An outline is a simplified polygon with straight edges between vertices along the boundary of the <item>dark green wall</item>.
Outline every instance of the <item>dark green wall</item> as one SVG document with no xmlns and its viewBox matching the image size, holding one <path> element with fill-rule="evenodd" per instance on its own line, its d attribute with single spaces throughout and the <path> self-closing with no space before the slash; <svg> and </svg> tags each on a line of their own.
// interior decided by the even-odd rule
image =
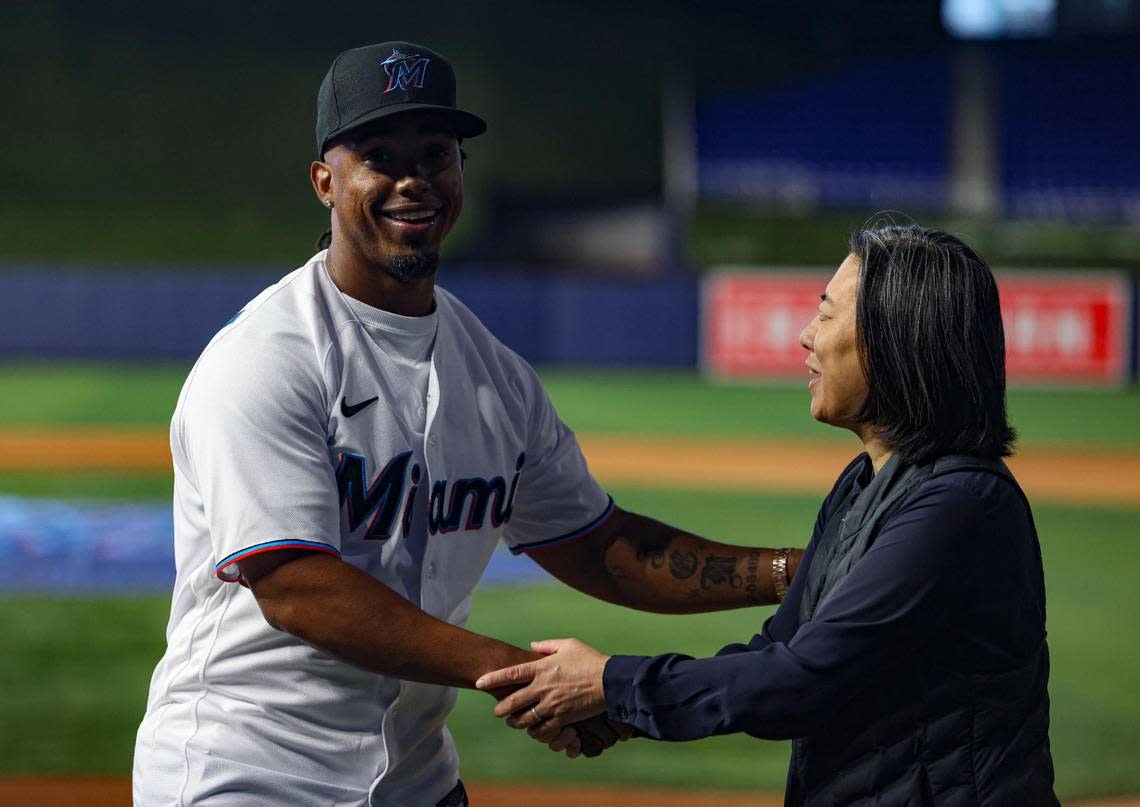
<svg viewBox="0 0 1140 807">
<path fill-rule="evenodd" d="M 666 71 L 690 73 L 705 91 L 729 90 L 798 71 L 819 70 L 851 57 L 850 37 L 905 47 L 940 38 L 933 4 L 897 0 L 855 4 L 826 0 L 805 13 L 784 3 L 656 0 L 548 2 L 326 3 L 254 2 L 56 2 L 19 3 L 0 12 L 0 104 L 4 149 L 0 162 L 0 260 L 24 259 L 295 264 L 307 254 L 325 219 L 308 186 L 316 89 L 333 56 L 344 48 L 395 37 L 423 41 L 448 55 L 459 69 L 461 102 L 489 119 L 489 134 L 468 144 L 468 206 L 449 247 L 454 255 L 470 250 L 484 221 L 486 201 L 499 194 L 560 198 L 621 199 L 658 194 L 660 166 L 659 86 Z M 903 28 L 919 36 L 895 36 Z"/>
<path fill-rule="evenodd" d="M 458 68 L 460 102 L 489 120 L 489 133 L 468 143 L 467 204 L 458 229 L 449 241 L 450 257 L 477 256 L 490 201 L 504 195 L 515 199 L 617 201 L 660 194 L 660 85 L 666 74 L 687 74 L 700 93 L 714 94 L 834 69 L 881 54 L 902 55 L 950 47 L 939 27 L 936 0 L 819 0 L 808 5 L 774 1 L 587 0 L 406 3 L 186 2 L 56 0 L 5 5 L 0 11 L 0 264 L 26 260 L 294 266 L 306 258 L 328 219 L 309 189 L 315 93 L 331 59 L 344 48 L 395 37 L 425 42 L 448 55 Z M 700 264 L 737 261 L 826 262 L 865 213 L 796 217 L 778 211 L 704 206 L 698 211 L 688 240 L 690 256 Z M 973 239 L 994 263 L 1137 266 L 1140 246 L 1135 228 L 937 221 Z M 495 236 L 510 237 L 509 222 Z"/>
</svg>

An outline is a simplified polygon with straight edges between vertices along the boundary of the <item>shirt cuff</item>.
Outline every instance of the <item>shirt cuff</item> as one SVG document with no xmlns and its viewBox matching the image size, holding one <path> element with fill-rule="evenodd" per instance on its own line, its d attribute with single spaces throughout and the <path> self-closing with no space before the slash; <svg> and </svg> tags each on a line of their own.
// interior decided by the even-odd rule
<svg viewBox="0 0 1140 807">
<path fill-rule="evenodd" d="M 633 724 L 638 713 L 634 683 L 637 672 L 641 665 L 651 657 L 644 656 L 631 656 L 613 655 L 606 663 L 603 673 L 603 688 L 608 717 L 620 723 Z"/>
</svg>

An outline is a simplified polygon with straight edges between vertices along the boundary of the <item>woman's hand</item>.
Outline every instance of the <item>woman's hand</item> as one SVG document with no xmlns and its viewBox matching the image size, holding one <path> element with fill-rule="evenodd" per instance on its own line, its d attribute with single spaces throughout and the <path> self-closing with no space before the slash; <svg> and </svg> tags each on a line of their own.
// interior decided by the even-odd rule
<svg viewBox="0 0 1140 807">
<path fill-rule="evenodd" d="M 476 682 L 477 689 L 488 690 L 517 686 L 522 687 L 498 702 L 494 708 L 494 715 L 505 718 L 511 728 L 527 729 L 534 739 L 555 738 L 564 727 L 605 713 L 603 673 L 608 657 L 591 647 L 575 639 L 534 641 L 531 646 L 534 651 L 547 654 L 545 658 L 494 671 L 481 676 Z"/>
</svg>

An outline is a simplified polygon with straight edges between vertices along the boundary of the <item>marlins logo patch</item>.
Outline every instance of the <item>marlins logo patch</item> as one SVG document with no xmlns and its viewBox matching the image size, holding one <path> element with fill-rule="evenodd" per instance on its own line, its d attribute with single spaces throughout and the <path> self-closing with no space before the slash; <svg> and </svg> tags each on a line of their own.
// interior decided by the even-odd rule
<svg viewBox="0 0 1140 807">
<path fill-rule="evenodd" d="M 426 80 L 430 59 L 417 54 L 406 54 L 397 49 L 386 59 L 382 63 L 383 68 L 389 79 L 385 93 L 391 92 L 395 90 L 406 91 L 410 88 L 422 89 Z"/>
</svg>

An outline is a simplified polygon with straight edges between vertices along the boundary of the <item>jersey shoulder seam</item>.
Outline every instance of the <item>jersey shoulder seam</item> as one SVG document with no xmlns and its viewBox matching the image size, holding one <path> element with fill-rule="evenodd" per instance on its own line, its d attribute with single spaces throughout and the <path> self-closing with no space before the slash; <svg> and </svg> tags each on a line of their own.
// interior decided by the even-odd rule
<svg viewBox="0 0 1140 807">
<path fill-rule="evenodd" d="M 292 288 L 293 284 L 300 280 L 306 269 L 310 266 L 310 262 L 292 272 L 277 282 L 277 287 L 250 312 L 238 322 L 234 324 L 230 332 L 215 337 L 202 351 L 188 375 L 176 409 L 172 427 L 177 429 L 178 437 L 184 448 L 185 434 L 184 430 L 185 410 L 183 404 L 197 381 L 204 359 L 215 352 L 215 348 L 232 335 L 245 321 L 253 316 L 281 292 Z M 324 364 L 327 359 L 327 350 L 326 357 L 317 370 L 323 381 Z M 325 390 L 325 407 L 331 411 Z M 316 299 L 316 295 L 305 293 L 308 297 Z"/>
<path fill-rule="evenodd" d="M 294 283 L 299 281 L 308 263 L 282 278 L 274 284 L 277 288 L 273 289 L 266 297 L 259 302 L 255 308 L 247 312 L 243 310 L 243 316 L 233 323 L 228 332 L 217 336 L 209 343 L 199 356 L 199 360 L 208 354 L 214 352 L 214 348 L 238 331 L 245 323 L 249 321 L 280 293 L 291 288 Z M 268 288 L 256 295 L 254 299 L 269 290 Z"/>
</svg>

